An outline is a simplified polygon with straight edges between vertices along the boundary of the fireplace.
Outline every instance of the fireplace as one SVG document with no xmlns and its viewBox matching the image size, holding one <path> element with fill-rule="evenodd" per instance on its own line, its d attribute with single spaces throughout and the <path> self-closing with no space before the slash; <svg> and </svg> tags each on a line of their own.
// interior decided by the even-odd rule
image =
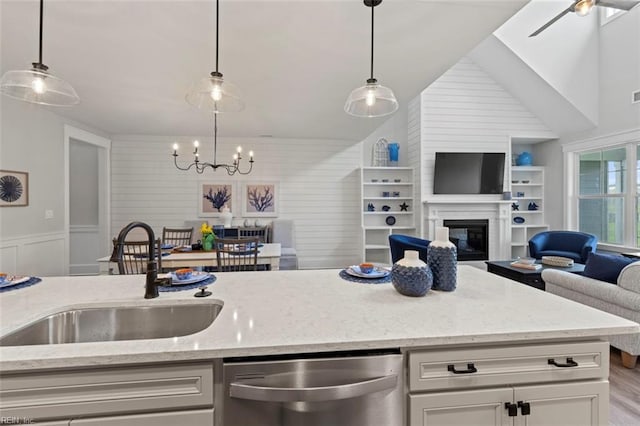
<svg viewBox="0 0 640 426">
<path fill-rule="evenodd" d="M 459 261 L 489 260 L 488 239 L 488 231 L 489 221 L 477 219 L 463 219 L 461 220 L 443 220 L 443 226 L 449 228 L 449 240 L 457 246 L 457 257 Z"/>
</svg>

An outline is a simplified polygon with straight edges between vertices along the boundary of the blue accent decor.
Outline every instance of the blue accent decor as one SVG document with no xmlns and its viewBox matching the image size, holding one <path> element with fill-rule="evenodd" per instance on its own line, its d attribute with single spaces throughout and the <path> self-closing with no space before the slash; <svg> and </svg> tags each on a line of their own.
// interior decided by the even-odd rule
<svg viewBox="0 0 640 426">
<path fill-rule="evenodd" d="M 517 224 L 521 224 L 525 222 L 525 219 L 523 217 L 517 216 L 513 218 L 513 222 Z"/>
<path fill-rule="evenodd" d="M 431 241 L 411 236 L 399 234 L 393 234 L 388 237 L 391 253 L 392 263 L 395 263 L 404 257 L 405 250 L 414 250 L 419 252 L 419 257 L 423 262 L 427 263 L 427 247 Z"/>
<path fill-rule="evenodd" d="M 206 285 L 211 284 L 215 282 L 217 278 L 212 274 L 210 277 L 204 280 L 194 283 L 186 285 L 159 286 L 158 287 L 159 292 L 174 292 L 193 289 L 202 287 Z"/>
<path fill-rule="evenodd" d="M 632 263 L 634 263 L 639 259 L 629 258 L 619 255 L 595 253 L 589 253 L 588 258 L 586 262 L 584 271 L 581 275 L 594 279 L 614 284 L 617 284 L 618 277 L 623 268 Z"/>
<path fill-rule="evenodd" d="M 41 278 L 35 277 L 31 277 L 29 280 L 22 283 L 11 286 L 0 288 L 0 293 L 9 291 L 16 290 L 31 286 L 41 282 L 42 280 Z"/>
<path fill-rule="evenodd" d="M 516 165 L 519 166 L 528 166 L 532 165 L 532 155 L 528 152 L 522 152 L 516 159 Z"/>
<path fill-rule="evenodd" d="M 389 161 L 397 163 L 399 160 L 399 148 L 400 148 L 398 143 L 391 143 L 389 144 L 388 145 L 389 157 Z"/>
<path fill-rule="evenodd" d="M 401 294 L 406 296 L 417 297 L 423 296 L 432 288 L 433 282 L 433 276 L 429 266 L 417 267 L 403 266 L 398 264 L 394 264 L 391 271 L 392 283 L 395 289 Z"/>
<path fill-rule="evenodd" d="M 537 210 L 538 210 L 539 206 L 534 202 L 530 202 L 528 205 L 528 210 L 532 211 Z"/>
<path fill-rule="evenodd" d="M 348 274 L 345 269 L 344 269 L 339 272 L 339 276 L 343 279 L 347 281 L 365 284 L 383 284 L 391 282 L 391 274 L 389 274 L 384 277 L 378 279 L 366 278 L 361 278 L 353 276 Z"/>
<path fill-rule="evenodd" d="M 427 251 L 427 263 L 431 269 L 433 276 L 433 290 L 451 291 L 455 290 L 457 281 L 457 251 L 455 247 L 437 247 L 430 244 Z"/>
<path fill-rule="evenodd" d="M 529 253 L 532 258 L 540 259 L 544 256 L 557 256 L 566 257 L 574 260 L 575 262 L 585 264 L 587 260 L 589 253 L 596 251 L 597 243 L 597 237 L 591 234 L 571 231 L 546 231 L 534 235 L 529 241 Z"/>
</svg>

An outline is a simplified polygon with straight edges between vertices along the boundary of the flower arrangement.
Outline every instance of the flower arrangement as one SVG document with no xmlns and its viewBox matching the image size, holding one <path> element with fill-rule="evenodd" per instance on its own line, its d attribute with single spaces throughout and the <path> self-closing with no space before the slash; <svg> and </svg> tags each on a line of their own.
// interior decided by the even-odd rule
<svg viewBox="0 0 640 426">
<path fill-rule="evenodd" d="M 208 251 L 214 250 L 213 249 L 215 239 L 215 235 L 212 228 L 208 223 L 204 222 L 201 227 L 200 230 L 202 234 L 202 242 L 203 250 Z"/>
<path fill-rule="evenodd" d="M 213 231 L 212 226 L 211 226 L 206 222 L 204 222 L 201 226 L 200 231 L 203 237 L 205 237 L 209 234 L 213 234 Z"/>
</svg>

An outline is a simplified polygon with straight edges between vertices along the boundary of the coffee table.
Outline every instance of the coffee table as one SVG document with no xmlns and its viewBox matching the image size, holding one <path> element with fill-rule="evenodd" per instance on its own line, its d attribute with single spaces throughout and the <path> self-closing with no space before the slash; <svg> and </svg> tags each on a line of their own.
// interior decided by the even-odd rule
<svg viewBox="0 0 640 426">
<path fill-rule="evenodd" d="M 583 273 L 585 265 L 577 263 L 570 267 L 560 267 L 545 265 L 543 264 L 541 269 L 535 270 L 524 269 L 511 266 L 512 260 L 507 260 L 503 261 L 486 261 L 487 267 L 487 271 L 539 289 L 545 291 L 545 284 L 541 276 L 542 271 L 546 269 L 552 269 L 575 273 Z M 536 264 L 541 264 L 541 260 L 536 260 Z"/>
</svg>

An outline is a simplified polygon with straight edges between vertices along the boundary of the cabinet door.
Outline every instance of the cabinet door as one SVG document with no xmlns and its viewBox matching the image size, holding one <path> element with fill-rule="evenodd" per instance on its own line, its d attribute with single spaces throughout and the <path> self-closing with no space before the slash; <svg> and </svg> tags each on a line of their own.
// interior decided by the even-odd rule
<svg viewBox="0 0 640 426">
<path fill-rule="evenodd" d="M 154 413 L 134 415 L 92 418 L 88 419 L 75 419 L 68 423 L 72 426 L 162 426 L 214 426 L 213 414 L 214 409 L 207 409 L 205 410 L 197 410 L 161 413 Z"/>
<path fill-rule="evenodd" d="M 514 402 L 522 401 L 530 404 L 530 415 L 523 415 L 519 409 L 516 419 L 516 426 L 554 426 L 559 425 L 592 426 L 608 424 L 608 382 L 604 381 L 597 382 L 556 384 L 552 385 L 520 387 L 515 387 Z"/>
<path fill-rule="evenodd" d="M 509 417 L 505 406 L 505 402 L 511 402 L 513 398 L 513 388 L 497 388 L 481 390 L 456 392 L 446 392 L 423 394 L 413 394 L 409 396 L 409 426 L 422 426 L 433 425 L 444 426 L 455 425 L 466 426 L 470 425 L 479 426 L 505 426 L 512 425 L 514 417 Z"/>
</svg>

